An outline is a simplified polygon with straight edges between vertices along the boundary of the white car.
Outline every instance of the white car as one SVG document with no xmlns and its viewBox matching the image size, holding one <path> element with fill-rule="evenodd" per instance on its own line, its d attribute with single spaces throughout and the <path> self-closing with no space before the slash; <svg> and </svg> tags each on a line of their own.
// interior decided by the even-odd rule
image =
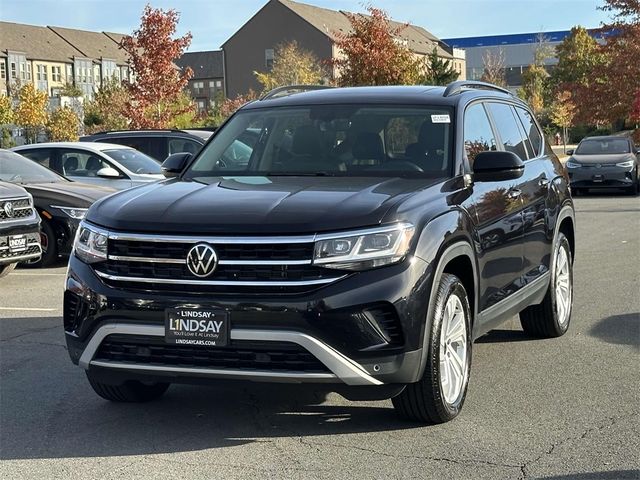
<svg viewBox="0 0 640 480">
<path fill-rule="evenodd" d="M 13 148 L 13 151 L 57 172 L 71 180 L 103 186 L 121 190 L 135 186 L 164 179 L 160 164 L 150 157 L 132 148 L 116 144 L 102 143 L 70 142 L 56 142 L 25 145 Z"/>
</svg>

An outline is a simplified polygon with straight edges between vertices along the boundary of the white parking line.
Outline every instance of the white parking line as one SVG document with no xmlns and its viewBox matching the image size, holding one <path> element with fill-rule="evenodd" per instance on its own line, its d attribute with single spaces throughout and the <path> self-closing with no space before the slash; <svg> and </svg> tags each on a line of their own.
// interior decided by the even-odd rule
<svg viewBox="0 0 640 480">
<path fill-rule="evenodd" d="M 56 308 L 37 308 L 15 307 L 0 307 L 0 311 L 23 311 L 44 312 L 53 312 L 61 310 L 62 309 Z"/>
<path fill-rule="evenodd" d="M 27 273 L 15 272 L 10 275 L 12 276 L 63 276 L 67 274 L 65 273 Z"/>
</svg>

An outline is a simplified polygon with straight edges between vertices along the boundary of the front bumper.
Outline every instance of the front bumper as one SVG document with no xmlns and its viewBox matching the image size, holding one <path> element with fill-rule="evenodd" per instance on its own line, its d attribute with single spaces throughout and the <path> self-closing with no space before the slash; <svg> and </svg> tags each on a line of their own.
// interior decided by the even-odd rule
<svg viewBox="0 0 640 480">
<path fill-rule="evenodd" d="M 598 168 L 594 166 L 584 166 L 579 168 L 568 169 L 570 180 L 570 184 L 572 188 L 631 188 L 636 180 L 634 177 L 634 170 L 630 168 L 626 168 L 611 166 L 605 166 Z"/>
<path fill-rule="evenodd" d="M 175 294 L 115 288 L 96 275 L 95 270 L 71 255 L 66 286 L 64 309 L 64 321 L 68 350 L 72 361 L 89 370 L 118 372 L 123 379 L 157 377 L 168 378 L 173 382 L 185 382 L 221 378 L 284 382 L 329 383 L 355 386 L 411 383 L 418 380 L 422 364 L 422 341 L 432 278 L 430 265 L 414 256 L 400 264 L 350 275 L 336 282 L 309 292 L 297 294 Z M 184 361 L 169 364 L 155 357 L 148 361 L 139 353 L 164 351 L 168 348 L 163 343 L 165 310 L 178 307 L 224 309 L 229 315 L 231 327 L 229 349 L 233 349 L 234 362 L 240 350 L 252 358 L 251 346 L 258 343 L 260 349 L 255 355 L 263 364 L 252 363 L 249 368 L 235 367 L 228 360 L 224 365 L 188 364 Z M 311 371 L 270 368 L 268 357 L 269 346 L 279 347 L 285 345 L 293 345 L 314 357 L 323 368 Z M 401 331 L 401 340 L 385 343 L 376 334 L 376 324 L 361 313 L 373 307 L 383 309 Z M 101 345 L 109 339 L 135 339 L 135 347 L 129 347 L 127 360 L 101 355 Z"/>
<path fill-rule="evenodd" d="M 42 252 L 40 242 L 39 223 L 39 219 L 26 224 L 16 225 L 6 228 L 0 225 L 1 229 L 0 234 L 0 265 L 15 263 L 36 259 L 40 257 Z M 26 243 L 25 248 L 17 251 L 11 251 L 9 238 L 18 236 L 21 237 L 24 236 Z"/>
</svg>

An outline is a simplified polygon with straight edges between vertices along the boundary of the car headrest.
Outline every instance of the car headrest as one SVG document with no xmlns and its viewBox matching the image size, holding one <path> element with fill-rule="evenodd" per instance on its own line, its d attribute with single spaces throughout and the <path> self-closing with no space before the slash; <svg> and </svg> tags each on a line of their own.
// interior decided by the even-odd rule
<svg viewBox="0 0 640 480">
<path fill-rule="evenodd" d="M 73 171 L 77 170 L 78 166 L 78 158 L 74 156 L 71 156 L 66 159 L 64 163 L 64 169 L 66 172 Z"/>
<path fill-rule="evenodd" d="M 313 125 L 306 125 L 296 128 L 292 142 L 292 153 L 300 155 L 317 155 L 324 151 L 320 137 L 321 133 Z"/>
<path fill-rule="evenodd" d="M 381 160 L 384 156 L 384 150 L 382 140 L 379 135 L 373 132 L 359 132 L 356 136 L 352 148 L 352 154 L 355 159 L 360 160 L 368 160 L 372 159 Z"/>
<path fill-rule="evenodd" d="M 99 158 L 95 156 L 91 156 L 87 161 L 85 169 L 89 171 L 96 171 L 100 170 L 102 166 L 102 162 Z"/>
</svg>

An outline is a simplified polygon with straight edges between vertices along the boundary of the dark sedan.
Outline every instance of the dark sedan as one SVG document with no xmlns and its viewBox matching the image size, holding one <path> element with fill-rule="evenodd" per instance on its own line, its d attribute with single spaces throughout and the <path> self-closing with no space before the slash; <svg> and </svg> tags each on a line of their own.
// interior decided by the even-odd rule
<svg viewBox="0 0 640 480">
<path fill-rule="evenodd" d="M 114 189 L 90 185 L 77 182 L 72 182 L 50 170 L 27 159 L 16 153 L 5 150 L 0 150 L 0 180 L 18 184 L 25 188 L 33 197 L 34 204 L 42 220 L 41 228 L 42 256 L 38 261 L 30 263 L 35 266 L 47 266 L 51 264 L 60 256 L 66 256 L 70 254 L 75 233 L 80 221 L 84 216 L 88 208 L 98 199 L 115 192 Z"/>
<path fill-rule="evenodd" d="M 640 187 L 640 181 L 638 173 L 638 155 L 640 151 L 633 143 L 631 139 L 613 136 L 603 136 L 599 137 L 588 137 L 582 140 L 575 151 L 567 151 L 571 155 L 566 164 L 571 182 L 571 188 L 577 194 L 585 192 L 589 189 L 602 188 L 623 188 L 633 194 L 637 194 Z"/>
</svg>

